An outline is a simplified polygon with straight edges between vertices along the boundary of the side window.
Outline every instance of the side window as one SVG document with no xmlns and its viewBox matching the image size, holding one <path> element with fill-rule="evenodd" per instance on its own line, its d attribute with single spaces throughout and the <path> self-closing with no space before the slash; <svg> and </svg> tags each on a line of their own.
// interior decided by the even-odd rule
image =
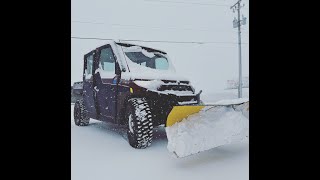
<svg viewBox="0 0 320 180">
<path fill-rule="evenodd" d="M 92 75 L 92 71 L 93 67 L 92 68 L 93 64 L 93 54 L 92 54 L 88 56 L 86 60 L 86 63 L 85 76 L 86 79 L 90 79 Z"/>
<path fill-rule="evenodd" d="M 103 49 L 102 48 L 100 55 L 99 64 L 99 68 L 103 70 L 105 72 L 113 73 L 114 75 L 115 71 L 115 59 L 113 54 L 112 51 L 111 47 L 107 47 Z"/>
</svg>

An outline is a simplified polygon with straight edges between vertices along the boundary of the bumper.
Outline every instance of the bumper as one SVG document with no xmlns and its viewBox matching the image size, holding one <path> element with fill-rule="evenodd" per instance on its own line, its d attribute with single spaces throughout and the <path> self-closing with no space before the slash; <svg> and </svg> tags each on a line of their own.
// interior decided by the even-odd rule
<svg viewBox="0 0 320 180">
<path fill-rule="evenodd" d="M 150 106 L 154 116 L 154 124 L 155 126 L 160 125 L 166 125 L 168 117 L 170 113 L 175 106 L 186 106 L 190 105 L 192 106 L 199 105 L 200 103 L 200 95 L 202 91 L 201 91 L 197 94 L 178 94 L 180 95 L 172 94 L 167 94 L 159 92 L 149 92 L 150 94 L 146 96 L 150 97 Z"/>
</svg>

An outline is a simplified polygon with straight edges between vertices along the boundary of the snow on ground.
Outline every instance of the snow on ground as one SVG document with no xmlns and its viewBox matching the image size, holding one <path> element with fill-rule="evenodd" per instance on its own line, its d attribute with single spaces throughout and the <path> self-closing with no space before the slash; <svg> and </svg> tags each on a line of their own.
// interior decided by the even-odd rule
<svg viewBox="0 0 320 180">
<path fill-rule="evenodd" d="M 210 103 L 206 103 L 206 104 L 210 105 L 208 104 L 213 105 L 230 105 L 235 104 L 233 105 L 244 103 L 249 101 L 249 98 L 236 98 L 238 99 L 233 99 L 221 100 L 217 102 Z"/>
<path fill-rule="evenodd" d="M 236 89 L 229 89 L 225 90 L 222 90 L 214 92 L 206 92 L 204 91 L 201 95 L 201 99 L 206 103 L 210 104 L 214 102 L 216 102 L 222 100 L 234 99 L 238 98 L 238 90 Z M 249 98 L 249 88 L 243 88 L 242 92 L 243 94 L 243 98 Z"/>
<path fill-rule="evenodd" d="M 249 146 L 248 141 L 240 143 L 222 146 L 180 159 L 174 158 L 171 153 L 167 150 L 167 140 L 164 127 L 155 128 L 153 144 L 148 149 L 135 149 L 130 146 L 127 141 L 125 128 L 91 119 L 88 127 L 79 127 L 74 125 L 73 118 L 73 104 L 71 107 L 71 145 L 72 149 L 71 156 L 71 174 L 73 180 L 97 180 L 114 179 L 165 180 L 173 180 L 177 179 L 190 180 L 199 179 L 236 180 L 245 180 L 249 179 Z M 205 102 L 214 102 L 219 100 L 236 98 L 236 90 L 225 90 L 225 92 L 213 93 L 202 97 Z M 244 91 L 244 97 L 248 97 L 248 91 Z"/>
</svg>

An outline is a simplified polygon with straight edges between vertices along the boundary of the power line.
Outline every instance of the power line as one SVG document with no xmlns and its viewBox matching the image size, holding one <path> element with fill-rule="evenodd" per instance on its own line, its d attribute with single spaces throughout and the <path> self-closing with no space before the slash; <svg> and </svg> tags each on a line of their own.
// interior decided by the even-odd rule
<svg viewBox="0 0 320 180">
<path fill-rule="evenodd" d="M 178 30 L 195 31 L 206 31 L 215 32 L 220 33 L 218 32 L 224 33 L 227 31 L 215 31 L 212 29 L 205 28 L 201 29 L 187 28 L 167 27 L 165 28 L 158 26 L 151 26 L 135 25 L 117 24 L 108 24 L 100 22 L 81 21 L 70 21 L 73 23 L 90 24 L 95 24 L 111 26 L 119 26 L 128 28 L 132 27 L 137 28 L 143 28 L 154 29 L 163 30 L 167 29 L 172 30 Z M 248 32 L 244 31 L 242 31 L 246 33 Z M 229 31 L 232 32 L 234 31 Z"/>
<path fill-rule="evenodd" d="M 190 44 L 223 44 L 238 44 L 235 42 L 222 42 L 206 41 L 208 42 L 202 41 L 169 41 L 151 40 L 143 40 L 135 39 L 137 40 L 127 39 L 117 39 L 121 41 L 125 41 L 130 42 L 130 41 L 141 42 L 147 42 L 164 43 L 173 43 Z M 72 39 L 92 40 L 113 40 L 115 39 L 105 38 L 87 37 L 83 37 L 71 36 Z M 248 44 L 246 43 L 241 43 L 244 44 Z"/>
<path fill-rule="evenodd" d="M 200 5 L 204 5 L 219 6 L 224 6 L 229 7 L 230 5 L 219 4 L 207 3 L 201 3 L 191 2 L 175 1 L 159 0 L 142 0 L 148 2 L 153 2 L 168 3 L 172 3 L 183 4 L 187 4 Z"/>
<path fill-rule="evenodd" d="M 86 40 L 84 39 L 93 40 L 114 40 L 112 39 L 102 38 L 98 38 L 84 37 L 79 37 L 71 36 L 71 39 L 81 39 Z"/>
<path fill-rule="evenodd" d="M 148 26 L 134 25 L 130 25 L 116 24 L 112 24 L 113 26 L 117 26 L 132 27 L 144 28 L 159 29 L 167 29 L 182 30 L 191 30 L 206 31 L 213 31 L 209 29 L 201 29 L 185 28 L 169 27 L 166 26 L 166 28 L 153 26 Z"/>
<path fill-rule="evenodd" d="M 71 21 L 71 22 L 85 24 L 106 24 L 104 23 L 92 22 L 86 21 Z"/>
<path fill-rule="evenodd" d="M 207 3 L 191 2 L 180 1 L 176 1 L 160 0 L 144 0 L 142 1 L 149 2 L 164 3 L 171 3 L 180 4 L 195 5 L 211 6 L 218 6 L 229 7 L 232 6 L 227 4 L 223 4 Z"/>
</svg>

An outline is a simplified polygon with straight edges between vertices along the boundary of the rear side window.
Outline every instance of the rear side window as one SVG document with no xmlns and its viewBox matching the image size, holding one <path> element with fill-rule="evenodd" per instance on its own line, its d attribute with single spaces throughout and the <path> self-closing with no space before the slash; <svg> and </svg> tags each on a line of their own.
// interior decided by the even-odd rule
<svg viewBox="0 0 320 180">
<path fill-rule="evenodd" d="M 115 59 L 113 54 L 112 51 L 111 47 L 107 47 L 103 49 L 102 48 L 100 55 L 99 63 L 99 68 L 106 72 L 109 72 L 114 74 L 115 72 Z"/>
<path fill-rule="evenodd" d="M 85 77 L 86 79 L 90 79 L 92 75 L 92 71 L 93 67 L 92 68 L 93 64 L 93 54 L 92 54 L 88 56 L 87 57 L 86 62 Z"/>
</svg>

